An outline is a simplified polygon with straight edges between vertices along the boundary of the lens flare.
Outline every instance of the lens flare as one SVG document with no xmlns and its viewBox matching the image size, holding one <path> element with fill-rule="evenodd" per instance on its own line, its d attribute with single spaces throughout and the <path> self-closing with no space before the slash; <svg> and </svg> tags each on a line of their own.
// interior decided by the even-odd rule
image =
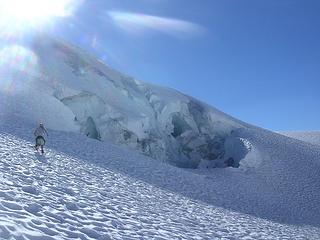
<svg viewBox="0 0 320 240">
<path fill-rule="evenodd" d="M 18 45 L 13 45 L 4 47 L 0 51 L 0 75 L 1 79 L 0 84 L 0 90 L 12 91 L 20 85 L 24 85 L 28 82 L 30 82 L 33 78 L 38 77 L 39 73 L 38 56 L 30 50 L 22 46 Z"/>
<path fill-rule="evenodd" d="M 0 50 L 0 69 L 6 68 L 10 67 L 11 69 L 12 67 L 19 71 L 33 71 L 35 67 L 36 66 L 37 66 L 38 59 L 36 55 L 31 51 L 24 47 L 19 45 L 14 45 L 10 46 L 7 46 Z"/>
</svg>

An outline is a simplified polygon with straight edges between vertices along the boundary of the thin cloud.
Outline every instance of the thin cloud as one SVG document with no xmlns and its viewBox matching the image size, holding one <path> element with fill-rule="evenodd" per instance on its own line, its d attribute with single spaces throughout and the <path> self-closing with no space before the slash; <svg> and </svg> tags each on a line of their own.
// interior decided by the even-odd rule
<svg viewBox="0 0 320 240">
<path fill-rule="evenodd" d="M 116 24 L 120 27 L 128 32 L 136 34 L 141 34 L 146 32 L 152 30 L 164 33 L 171 35 L 177 36 L 196 35 L 204 33 L 206 30 L 205 28 L 197 24 L 187 21 L 177 19 L 161 17 L 157 16 L 143 14 L 126 12 L 116 11 L 109 11 L 108 14 L 111 18 L 115 24 Z"/>
</svg>

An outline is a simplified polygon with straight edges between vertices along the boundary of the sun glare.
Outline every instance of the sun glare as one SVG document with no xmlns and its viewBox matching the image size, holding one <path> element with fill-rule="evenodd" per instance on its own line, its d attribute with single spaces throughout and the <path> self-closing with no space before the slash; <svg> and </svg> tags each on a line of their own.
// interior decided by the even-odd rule
<svg viewBox="0 0 320 240">
<path fill-rule="evenodd" d="M 67 16 L 71 14 L 77 0 L 0 0 L 0 21 L 9 23 L 12 22 L 16 25 L 19 24 L 35 26 L 44 24 L 48 21 L 53 17 L 63 17 Z"/>
</svg>

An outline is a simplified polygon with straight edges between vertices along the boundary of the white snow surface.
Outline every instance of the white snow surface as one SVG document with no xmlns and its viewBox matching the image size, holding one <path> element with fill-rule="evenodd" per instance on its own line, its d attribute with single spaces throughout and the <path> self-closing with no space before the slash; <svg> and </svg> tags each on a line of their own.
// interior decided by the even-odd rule
<svg viewBox="0 0 320 240">
<path fill-rule="evenodd" d="M 320 145 L 320 131 L 292 131 L 290 132 L 279 132 L 282 134 L 289 137 L 297 139 L 303 141 L 313 144 Z"/>
<path fill-rule="evenodd" d="M 33 139 L 31 138 L 32 126 L 19 119 L 0 118 L 0 239 L 231 239 L 320 239 L 319 217 L 319 160 L 320 148 L 265 131 L 256 132 L 246 131 L 236 133 L 247 137 L 256 147 L 264 147 L 266 156 L 265 160 L 258 164 L 251 158 L 251 167 L 186 170 L 153 160 L 147 157 L 106 142 L 100 142 L 75 133 L 49 130 L 49 138 L 45 155 L 40 155 L 32 149 Z"/>
</svg>

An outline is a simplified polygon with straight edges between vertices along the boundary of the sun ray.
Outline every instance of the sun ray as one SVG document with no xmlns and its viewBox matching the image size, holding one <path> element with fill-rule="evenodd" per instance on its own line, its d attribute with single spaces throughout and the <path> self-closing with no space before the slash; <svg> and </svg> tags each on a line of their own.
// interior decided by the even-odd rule
<svg viewBox="0 0 320 240">
<path fill-rule="evenodd" d="M 79 4 L 83 0 L 30 0 L 26 1 L 20 0 L 0 0 L 0 25 L 2 32 L 7 33 L 13 32 L 17 30 L 22 30 L 26 28 L 33 27 L 39 27 L 44 25 L 51 21 L 55 17 L 65 17 L 71 15 L 75 9 Z"/>
</svg>

